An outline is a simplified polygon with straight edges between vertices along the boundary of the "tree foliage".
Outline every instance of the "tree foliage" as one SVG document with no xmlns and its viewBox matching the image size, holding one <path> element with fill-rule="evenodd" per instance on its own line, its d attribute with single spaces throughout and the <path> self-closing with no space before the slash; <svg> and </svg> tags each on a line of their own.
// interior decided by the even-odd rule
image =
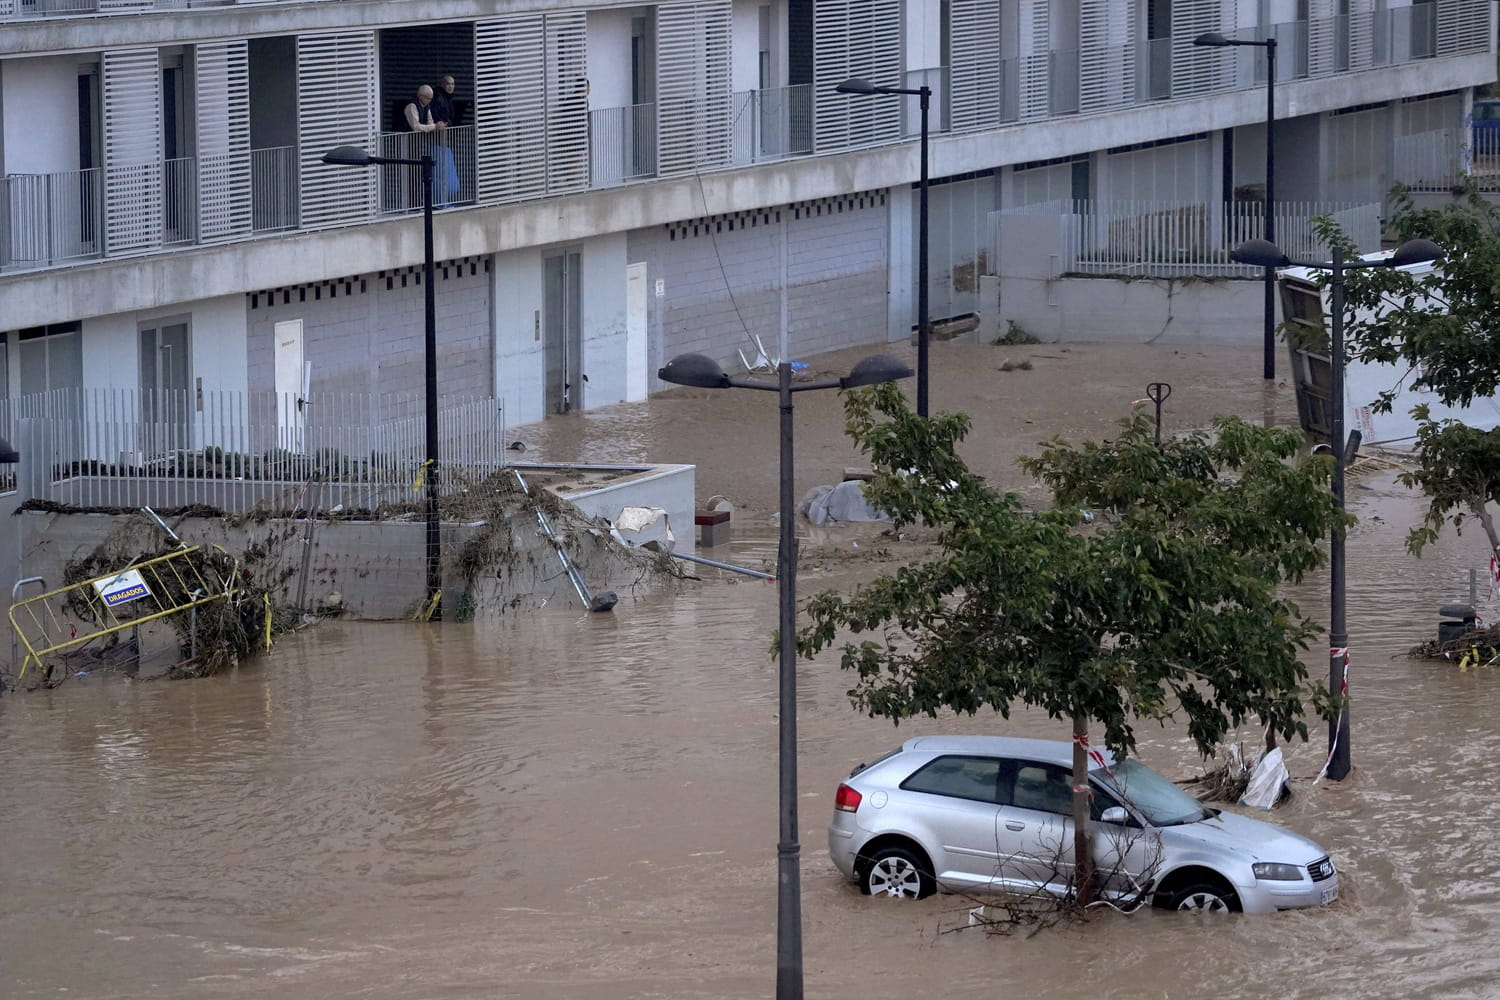
<svg viewBox="0 0 1500 1000">
<path fill-rule="evenodd" d="M 810 599 L 797 647 L 807 656 L 840 643 L 843 667 L 857 676 L 849 696 L 859 709 L 895 720 L 947 709 L 970 714 L 989 707 L 1007 718 L 1015 706 L 1039 707 L 1055 718 L 1099 720 L 1109 748 L 1124 755 L 1135 747 L 1133 721 L 1183 718 L 1200 752 L 1209 755 L 1234 725 L 1262 719 L 1284 737 L 1306 737 L 1303 700 L 1309 678 L 1297 655 L 1317 629 L 1277 589 L 1320 563 L 1320 540 L 1345 519 L 1328 488 L 1331 460 L 1296 457 L 1302 438 L 1296 429 L 1262 429 L 1233 418 L 1219 418 L 1212 435 L 1197 433 L 1154 444 L 1152 421 L 1137 409 L 1111 441 L 1073 446 L 1055 439 L 1022 465 L 1055 493 L 1055 507 L 1031 513 L 1016 494 L 999 492 L 963 462 L 957 448 L 972 426 L 962 413 L 923 419 L 911 413 L 899 391 L 887 384 L 847 395 L 848 430 L 875 469 L 866 496 L 900 526 L 924 523 L 936 532 L 937 555 L 872 581 L 848 596 L 829 591 Z M 1327 709 L 1326 691 L 1313 687 L 1320 708 Z"/>
<path fill-rule="evenodd" d="M 1389 411 L 1401 386 L 1432 393 L 1444 405 L 1465 407 L 1492 397 L 1500 386 L 1500 209 L 1469 189 L 1456 202 L 1434 209 L 1418 209 L 1402 188 L 1394 193 L 1391 226 L 1400 240 L 1425 237 L 1446 250 L 1441 264 L 1427 277 L 1389 269 L 1355 270 L 1346 275 L 1345 336 L 1351 358 L 1397 366 L 1401 379 L 1375 402 L 1378 409 Z M 1451 419 L 1433 420 L 1426 404 L 1412 409 L 1419 422 L 1415 470 L 1400 476 L 1405 485 L 1423 490 L 1430 500 L 1423 522 L 1408 534 L 1407 547 L 1418 556 L 1448 522 L 1460 530 L 1467 517 L 1479 518 L 1493 552 L 1500 548 L 1500 538 L 1486 504 L 1500 500 L 1500 429 L 1480 430 Z M 1320 220 L 1319 237 L 1339 243 L 1351 257 L 1355 250 L 1331 220 Z"/>
</svg>

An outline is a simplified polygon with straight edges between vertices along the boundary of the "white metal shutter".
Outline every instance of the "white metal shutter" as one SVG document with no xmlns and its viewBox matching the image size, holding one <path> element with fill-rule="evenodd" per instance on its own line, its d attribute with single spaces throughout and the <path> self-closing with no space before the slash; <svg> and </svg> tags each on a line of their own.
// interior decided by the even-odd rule
<svg viewBox="0 0 1500 1000">
<path fill-rule="evenodd" d="M 1080 18 L 1079 111 L 1088 112 L 1134 104 L 1135 51 L 1130 42 L 1137 29 L 1137 0 L 1082 0 Z"/>
<path fill-rule="evenodd" d="M 1022 0 L 1018 33 L 1020 37 L 1020 100 L 1019 111 L 1021 119 L 1036 119 L 1050 116 L 1051 42 L 1050 13 L 1050 0 Z"/>
<path fill-rule="evenodd" d="M 205 242 L 249 231 L 251 223 L 248 51 L 248 42 L 242 39 L 199 44 L 195 47 L 196 125 L 199 204 L 199 237 Z"/>
<path fill-rule="evenodd" d="M 1002 64 L 1000 30 L 1000 4 L 995 0 L 950 0 L 950 74 L 949 85 L 951 130 L 957 132 L 986 129 L 998 125 L 1001 120 L 1001 96 Z"/>
<path fill-rule="evenodd" d="M 1235 25 L 1226 22 L 1223 0 L 1176 0 L 1172 6 L 1171 20 L 1172 42 L 1172 98 L 1184 97 L 1216 91 L 1234 85 L 1234 48 L 1195 47 L 1193 40 L 1204 32 L 1234 33 Z"/>
<path fill-rule="evenodd" d="M 478 201 L 490 203 L 544 196 L 547 188 L 547 158 L 539 154 L 547 145 L 546 94 L 546 64 L 542 15 L 529 15 L 477 21 L 475 28 L 475 117 Z"/>
<path fill-rule="evenodd" d="M 363 168 L 322 164 L 321 157 L 338 146 L 353 145 L 371 151 L 376 137 L 375 110 L 375 33 L 366 32 L 302 35 L 297 36 L 297 93 L 304 98 L 297 104 L 301 226 L 308 227 L 362 220 L 373 214 L 377 170 L 393 168 Z M 317 100 L 305 99 L 315 93 Z"/>
<path fill-rule="evenodd" d="M 544 25 L 546 44 L 546 146 L 547 192 L 557 193 L 587 189 L 589 181 L 589 126 L 586 45 L 586 13 L 582 11 L 546 14 Z"/>
<path fill-rule="evenodd" d="M 1489 48 L 1490 31 L 1489 12 L 1493 5 L 1492 0 L 1440 0 L 1437 4 L 1437 54 L 1444 55 L 1475 51 L 1485 51 Z"/>
<path fill-rule="evenodd" d="M 730 163 L 731 155 L 732 98 L 730 76 L 730 3 L 726 0 L 706 0 L 696 3 L 664 4 L 657 7 L 657 78 L 656 82 L 658 167 L 659 176 L 679 175 Z"/>
<path fill-rule="evenodd" d="M 1336 35 L 1338 23 L 1335 19 L 1335 0 L 1309 0 L 1308 44 L 1308 72 L 1312 77 L 1334 72 L 1336 64 Z"/>
<path fill-rule="evenodd" d="M 883 95 L 847 95 L 835 92 L 834 87 L 853 76 L 881 86 L 903 86 L 901 0 L 819 0 L 814 7 L 814 149 L 822 152 L 895 140 L 900 137 L 902 99 Z"/>
<path fill-rule="evenodd" d="M 98 0 L 98 10 L 115 12 L 148 9 L 156 7 L 155 0 Z"/>
<path fill-rule="evenodd" d="M 1375 0 L 1349 0 L 1349 68 L 1355 70 L 1368 68 L 1374 64 L 1374 38 Z"/>
<path fill-rule="evenodd" d="M 103 156 L 105 171 L 105 218 L 106 254 L 113 254 L 158 246 L 161 242 L 163 223 L 161 68 L 157 48 L 128 50 L 107 50 L 102 54 Z"/>
</svg>

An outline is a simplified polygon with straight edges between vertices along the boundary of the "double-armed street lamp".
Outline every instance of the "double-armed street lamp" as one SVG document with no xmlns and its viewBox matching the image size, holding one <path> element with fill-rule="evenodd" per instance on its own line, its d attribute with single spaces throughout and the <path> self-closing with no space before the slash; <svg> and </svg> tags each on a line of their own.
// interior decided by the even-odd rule
<svg viewBox="0 0 1500 1000">
<path fill-rule="evenodd" d="M 1193 45 L 1208 47 L 1260 47 L 1266 49 L 1267 63 L 1266 117 L 1265 147 L 1266 151 L 1263 237 L 1266 242 L 1274 244 L 1275 191 L 1274 186 L 1274 137 L 1276 60 L 1277 40 L 1273 37 L 1257 40 L 1230 39 L 1217 32 L 1208 32 L 1195 37 Z M 1263 377 L 1268 380 L 1275 377 L 1275 269 L 1267 266 L 1264 270 L 1263 355 Z"/>
<path fill-rule="evenodd" d="M 920 168 L 918 221 L 917 304 L 918 320 L 917 397 L 916 412 L 925 419 L 929 414 L 929 399 L 928 388 L 930 328 L 928 269 L 929 111 L 932 89 L 925 85 L 915 88 L 876 86 L 863 79 L 851 78 L 838 85 L 835 92 L 856 95 L 902 95 L 920 97 Z"/>
<path fill-rule="evenodd" d="M 881 353 L 860 360 L 847 376 L 793 384 L 791 362 L 781 360 L 776 383 L 730 377 L 718 363 L 702 354 L 674 356 L 657 374 L 665 382 L 700 388 L 743 388 L 778 392 L 780 403 L 780 540 L 778 557 L 779 609 L 778 675 L 779 679 L 779 813 L 776 1000 L 801 1000 L 803 993 L 796 752 L 796 602 L 795 589 L 797 565 L 793 468 L 793 393 L 834 388 L 855 388 L 909 377 L 913 370 L 899 359 Z"/>
<path fill-rule="evenodd" d="M 437 364 L 434 271 L 433 202 L 434 158 L 427 153 L 418 158 L 377 157 L 356 146 L 340 146 L 322 156 L 322 163 L 340 166 L 402 165 L 419 167 L 423 206 L 424 264 L 423 280 L 425 297 L 424 337 L 426 458 L 424 463 L 426 491 L 426 606 L 431 620 L 440 620 L 441 566 L 438 461 Z"/>
<path fill-rule="evenodd" d="M 1331 262 L 1310 262 L 1290 260 L 1276 245 L 1264 240 L 1250 240 L 1231 252 L 1232 260 L 1273 270 L 1280 267 L 1295 266 L 1330 270 L 1330 362 L 1329 445 L 1334 461 L 1332 488 L 1338 510 L 1345 509 L 1345 469 L 1358 447 L 1358 432 L 1345 439 L 1344 332 L 1344 272 L 1357 269 L 1403 267 L 1441 259 L 1445 251 L 1436 244 L 1423 238 L 1405 242 L 1389 256 L 1375 260 L 1345 261 L 1340 247 L 1333 247 Z M 1350 771 L 1350 721 L 1347 685 L 1348 637 L 1345 609 L 1345 546 L 1344 527 L 1334 526 L 1330 541 L 1330 576 L 1331 580 L 1329 690 L 1343 700 L 1340 714 L 1329 726 L 1329 759 L 1325 772 L 1331 780 L 1342 780 Z"/>
</svg>

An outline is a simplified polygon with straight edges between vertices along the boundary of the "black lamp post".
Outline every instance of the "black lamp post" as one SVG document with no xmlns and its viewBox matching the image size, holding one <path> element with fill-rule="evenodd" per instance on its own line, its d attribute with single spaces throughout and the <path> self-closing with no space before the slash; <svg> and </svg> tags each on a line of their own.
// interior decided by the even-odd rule
<svg viewBox="0 0 1500 1000">
<path fill-rule="evenodd" d="M 1390 257 L 1372 261 L 1346 262 L 1339 247 L 1333 247 L 1331 263 L 1291 261 L 1276 245 L 1264 240 L 1250 240 L 1234 250 L 1230 256 L 1238 262 L 1272 268 L 1296 266 L 1324 269 L 1331 271 L 1330 389 L 1329 444 L 1334 460 L 1332 488 L 1339 511 L 1345 507 L 1345 467 L 1353 458 L 1359 443 L 1358 431 L 1345 438 L 1344 419 L 1344 272 L 1357 269 L 1407 266 L 1440 259 L 1445 251 L 1432 241 L 1417 239 L 1401 244 Z M 1325 772 L 1331 780 L 1342 780 L 1350 771 L 1350 721 L 1347 682 L 1348 634 L 1345 612 L 1345 530 L 1340 526 L 1333 529 L 1330 544 L 1330 575 L 1331 581 L 1329 690 L 1343 698 L 1340 714 L 1329 726 L 1329 760 Z"/>
<path fill-rule="evenodd" d="M 803 977 L 797 808 L 796 729 L 796 537 L 794 527 L 795 503 L 793 477 L 793 393 L 832 388 L 856 388 L 911 376 L 911 368 L 891 355 L 878 354 L 860 360 L 845 377 L 793 384 L 791 364 L 784 360 L 779 364 L 777 383 L 730 377 L 714 360 L 700 354 L 682 354 L 670 360 L 657 374 L 662 381 L 700 388 L 744 388 L 778 392 L 780 403 L 780 539 L 778 564 L 779 598 L 779 813 L 776 1000 L 802 1000 Z"/>
<path fill-rule="evenodd" d="M 876 86 L 862 79 L 850 78 L 834 88 L 840 93 L 862 95 L 899 95 L 918 96 L 920 100 L 920 159 L 918 257 L 917 270 L 918 296 L 917 413 L 925 419 L 929 414 L 929 397 L 928 388 L 930 325 L 928 281 L 928 197 L 929 183 L 928 128 L 931 88 L 925 85 L 917 88 L 903 88 Z"/>
<path fill-rule="evenodd" d="M 1265 48 L 1267 58 L 1266 167 L 1263 237 L 1266 242 L 1274 243 L 1274 218 L 1275 204 L 1274 181 L 1274 139 L 1276 56 L 1277 42 L 1274 36 L 1259 40 L 1229 39 L 1217 32 L 1208 32 L 1195 37 L 1193 44 L 1197 46 L 1218 47 L 1252 46 Z M 1275 269 L 1267 266 L 1264 270 L 1263 357 L 1263 374 L 1265 379 L 1273 379 L 1275 371 Z"/>
<path fill-rule="evenodd" d="M 416 158 L 377 157 L 355 146 L 340 146 L 321 157 L 323 163 L 344 166 L 402 165 L 419 167 L 423 202 L 425 320 L 424 327 L 426 456 L 425 464 L 426 506 L 426 604 L 432 620 L 440 620 L 441 564 L 438 464 L 437 365 L 434 273 L 433 211 L 432 190 L 434 174 L 434 159 L 429 153 Z"/>
</svg>

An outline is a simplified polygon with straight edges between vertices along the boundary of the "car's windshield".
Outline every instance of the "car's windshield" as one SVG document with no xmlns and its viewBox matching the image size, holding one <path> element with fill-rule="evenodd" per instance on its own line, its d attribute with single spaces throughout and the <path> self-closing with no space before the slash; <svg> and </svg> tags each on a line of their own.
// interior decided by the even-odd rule
<svg viewBox="0 0 1500 1000">
<path fill-rule="evenodd" d="M 1114 765 L 1111 776 L 1123 799 L 1129 803 L 1154 826 L 1165 826 L 1194 822 L 1208 818 L 1212 815 L 1195 799 L 1169 780 L 1133 759 L 1127 759 Z"/>
</svg>

